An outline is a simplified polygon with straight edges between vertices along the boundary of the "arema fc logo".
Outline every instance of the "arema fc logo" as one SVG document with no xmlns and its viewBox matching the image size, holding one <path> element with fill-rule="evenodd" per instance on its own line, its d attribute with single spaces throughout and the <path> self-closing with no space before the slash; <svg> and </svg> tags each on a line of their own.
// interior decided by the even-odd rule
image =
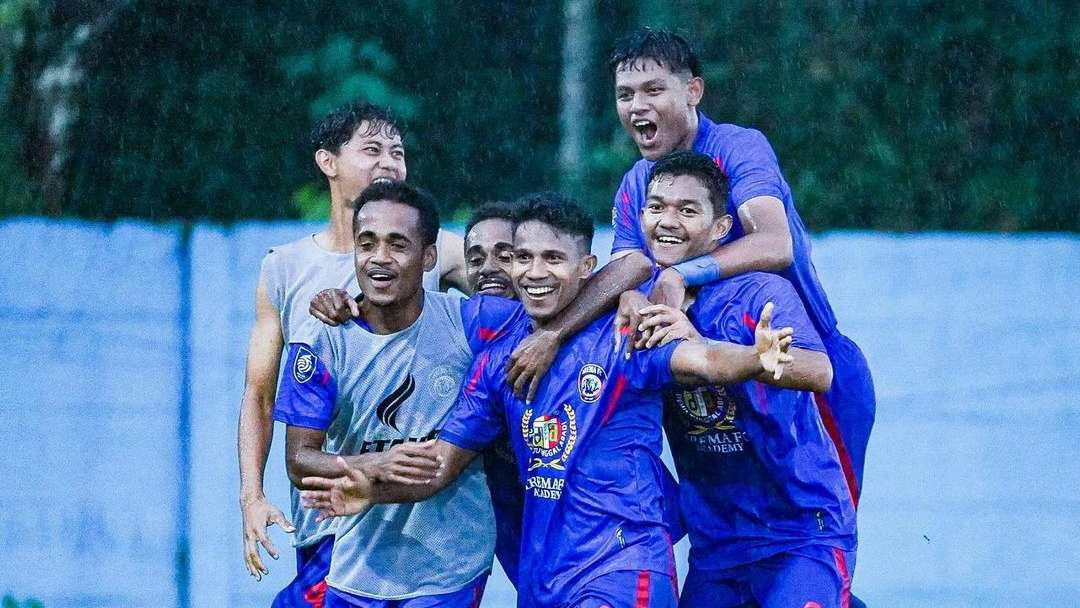
<svg viewBox="0 0 1080 608">
<path fill-rule="evenodd" d="M 315 356 L 306 346 L 299 346 L 294 362 L 293 371 L 293 375 L 296 382 L 300 384 L 306 383 L 313 377 L 316 368 L 315 361 Z"/>
<path fill-rule="evenodd" d="M 599 399 L 603 391 L 604 384 L 606 381 L 606 372 L 601 366 L 594 364 L 586 364 L 581 369 L 579 373 L 578 384 L 579 396 L 584 403 L 594 403 Z"/>
</svg>

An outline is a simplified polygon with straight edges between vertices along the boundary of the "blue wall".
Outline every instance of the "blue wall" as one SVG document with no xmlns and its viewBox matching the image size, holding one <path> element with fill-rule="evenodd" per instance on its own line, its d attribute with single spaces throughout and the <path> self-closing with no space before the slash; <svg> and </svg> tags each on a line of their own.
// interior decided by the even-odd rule
<svg viewBox="0 0 1080 608">
<path fill-rule="evenodd" d="M 194 606 L 266 606 L 294 567 L 287 549 L 261 584 L 246 575 L 241 553 L 235 435 L 258 262 L 267 247 L 297 238 L 312 227 L 291 223 L 195 226 L 186 255 L 180 226 L 124 222 L 110 224 L 18 218 L 0 221 L 0 329 L 7 341 L 0 373 L 0 479 L 0 592 L 42 599 L 46 606 L 178 606 L 183 592 Z M 1080 589 L 1080 372 L 1080 324 L 1073 310 L 1080 304 L 1080 238 L 1072 236 L 896 235 L 842 233 L 815 239 L 815 260 L 845 332 L 859 342 L 870 359 L 878 389 L 878 422 L 870 448 L 860 518 L 861 539 L 855 590 L 874 606 L 1074 605 Z M 287 496 L 279 428 L 267 475 L 268 495 L 284 508 Z M 512 597 L 503 581 L 492 580 L 485 605 L 504 606 Z M 190 290 L 184 290 L 184 259 L 190 260 Z M 288 538 L 275 528 L 272 537 L 285 550 Z M 597 250 L 607 249 L 611 233 L 598 237 Z"/>
</svg>

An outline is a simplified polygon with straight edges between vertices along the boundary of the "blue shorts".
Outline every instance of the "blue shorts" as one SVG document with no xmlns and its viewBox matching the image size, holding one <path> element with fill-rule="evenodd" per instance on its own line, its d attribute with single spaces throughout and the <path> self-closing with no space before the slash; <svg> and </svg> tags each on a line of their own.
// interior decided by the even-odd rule
<svg viewBox="0 0 1080 608">
<path fill-rule="evenodd" d="M 680 608 L 714 608 L 752 606 L 787 608 L 848 608 L 852 606 L 850 592 L 850 567 L 854 561 L 854 553 L 823 545 L 811 545 L 740 566 L 708 572 L 692 568 L 688 573 L 682 593 Z"/>
<path fill-rule="evenodd" d="M 823 340 L 834 371 L 834 377 L 830 389 L 824 394 L 814 394 L 824 424 L 837 449 L 852 496 L 853 504 L 857 506 L 862 487 L 863 471 L 867 446 L 875 417 L 876 403 L 873 381 L 866 358 L 856 344 L 837 332 Z"/>
<path fill-rule="evenodd" d="M 580 589 L 573 599 L 566 604 L 567 608 L 676 608 L 678 604 L 678 593 L 675 579 L 671 576 L 649 571 L 615 571 L 595 578 Z"/>
<path fill-rule="evenodd" d="M 314 544 L 296 549 L 297 575 L 290 584 L 277 594 L 272 604 L 272 608 L 325 608 L 324 600 L 326 593 L 325 577 L 329 572 L 334 536 L 327 536 Z"/>
<path fill-rule="evenodd" d="M 415 597 L 397 600 L 388 600 L 364 597 L 351 594 L 330 587 L 326 595 L 326 608 L 479 608 L 489 573 L 485 572 L 464 588 L 458 591 L 442 594 Z"/>
</svg>

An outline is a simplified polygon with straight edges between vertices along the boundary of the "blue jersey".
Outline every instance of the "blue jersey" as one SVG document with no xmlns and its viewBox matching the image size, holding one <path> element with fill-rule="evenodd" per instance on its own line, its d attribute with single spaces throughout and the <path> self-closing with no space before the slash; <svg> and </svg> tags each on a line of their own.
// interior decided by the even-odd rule
<svg viewBox="0 0 1080 608">
<path fill-rule="evenodd" d="M 781 173 L 775 154 L 764 135 L 758 131 L 729 124 L 716 124 L 699 112 L 699 126 L 692 150 L 712 158 L 729 179 L 730 193 L 727 211 L 735 220 L 729 238 L 736 239 L 746 233 L 737 212 L 741 205 L 752 198 L 760 196 L 773 196 L 783 203 L 789 225 L 793 248 L 793 262 L 788 268 L 778 273 L 794 285 L 820 335 L 829 336 L 835 331 L 836 319 L 811 261 L 811 245 L 808 233 L 795 207 L 790 188 Z M 624 176 L 616 195 L 613 210 L 614 237 L 612 253 L 624 249 L 638 249 L 648 254 L 640 219 L 645 205 L 648 177 L 654 163 L 641 158 Z"/>
<path fill-rule="evenodd" d="M 713 570 L 744 564 L 810 544 L 827 544 L 849 552 L 855 548 L 855 512 L 835 446 L 826 432 L 811 393 L 774 387 L 755 380 L 724 386 L 673 387 L 664 391 L 665 427 L 680 480 L 680 505 L 691 543 L 690 561 L 692 569 Z M 794 327 L 793 347 L 821 352 L 825 350 L 794 289 L 785 279 L 769 273 L 751 272 L 701 287 L 687 314 L 705 338 L 749 345 L 754 344 L 754 327 L 766 302 L 774 302 L 773 327 Z"/>
<path fill-rule="evenodd" d="M 665 470 L 660 460 L 662 419 L 659 387 L 671 383 L 670 359 L 676 343 L 636 354 L 629 361 L 615 351 L 612 313 L 595 321 L 563 344 L 530 405 L 515 397 L 506 381 L 509 354 L 532 331 L 529 321 L 521 321 L 500 340 L 476 358 L 459 397 L 459 404 L 444 426 L 439 438 L 477 452 L 507 431 L 524 484 L 525 506 L 518 582 L 519 606 L 560 606 L 597 576 L 618 571 L 651 571 L 673 577 L 674 565 L 665 517 Z"/>
</svg>

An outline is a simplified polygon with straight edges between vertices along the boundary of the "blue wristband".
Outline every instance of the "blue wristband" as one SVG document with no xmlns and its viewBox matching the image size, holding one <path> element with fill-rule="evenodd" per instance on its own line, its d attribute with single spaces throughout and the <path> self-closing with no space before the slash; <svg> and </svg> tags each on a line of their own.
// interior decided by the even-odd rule
<svg viewBox="0 0 1080 608">
<path fill-rule="evenodd" d="M 677 264 L 671 267 L 683 277 L 687 287 L 692 287 L 704 285 L 717 281 L 722 278 L 722 272 L 718 263 L 709 255 L 705 255 L 700 257 Z"/>
</svg>

